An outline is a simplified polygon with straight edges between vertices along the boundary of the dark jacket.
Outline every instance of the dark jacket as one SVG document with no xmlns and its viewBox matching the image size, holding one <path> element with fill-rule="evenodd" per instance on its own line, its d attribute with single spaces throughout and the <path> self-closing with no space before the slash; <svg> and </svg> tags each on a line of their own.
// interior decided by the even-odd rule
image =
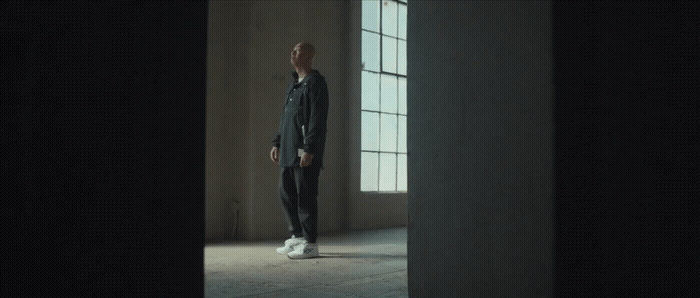
<svg viewBox="0 0 700 298">
<path fill-rule="evenodd" d="M 323 157 L 325 146 L 329 100 L 327 85 L 324 77 L 317 70 L 313 70 L 298 83 L 298 74 L 294 71 L 292 75 L 294 79 L 288 86 L 285 95 L 285 102 L 281 117 L 278 133 L 273 142 L 273 146 L 279 147 L 280 166 L 299 166 L 300 158 L 298 154 L 298 148 L 313 155 L 312 166 L 318 166 L 323 168 Z"/>
</svg>

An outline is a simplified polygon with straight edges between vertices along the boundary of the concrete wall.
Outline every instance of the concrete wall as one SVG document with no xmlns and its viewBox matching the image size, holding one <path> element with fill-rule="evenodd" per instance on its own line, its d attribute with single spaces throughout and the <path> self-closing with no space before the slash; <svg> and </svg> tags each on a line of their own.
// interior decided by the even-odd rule
<svg viewBox="0 0 700 298">
<path fill-rule="evenodd" d="M 249 214 L 244 207 L 248 206 L 250 194 L 249 152 L 250 136 L 248 111 L 249 107 L 248 56 L 246 51 L 248 43 L 249 3 L 241 1 L 210 1 L 208 19 L 207 60 L 207 86 L 206 143 L 206 239 L 231 239 L 245 236 L 249 227 L 248 222 Z"/>
<path fill-rule="evenodd" d="M 495 297 L 550 296 L 552 289 L 552 180 L 553 154 L 551 24 L 551 3 L 547 1 L 515 1 L 507 2 L 485 1 L 408 1 L 408 115 L 408 175 L 409 213 L 408 234 L 408 278 L 410 295 L 419 296 L 451 296 L 460 294 L 478 297 Z"/>
<path fill-rule="evenodd" d="M 320 177 L 319 196 L 319 232 L 339 230 L 347 226 L 348 179 L 349 171 L 347 132 L 349 114 L 348 81 L 347 65 L 350 54 L 347 42 L 348 3 L 337 1 L 209 1 L 209 16 L 207 122 L 207 240 L 232 240 L 236 222 L 234 208 L 239 210 L 238 239 L 266 239 L 284 237 L 288 234 L 278 194 L 278 166 L 269 159 L 270 144 L 277 131 L 284 99 L 284 91 L 291 78 L 290 73 L 294 70 L 289 61 L 289 54 L 294 44 L 300 41 L 308 41 L 316 46 L 317 54 L 313 64 L 327 79 L 330 99 L 327 142 L 324 160 L 325 168 Z"/>
</svg>

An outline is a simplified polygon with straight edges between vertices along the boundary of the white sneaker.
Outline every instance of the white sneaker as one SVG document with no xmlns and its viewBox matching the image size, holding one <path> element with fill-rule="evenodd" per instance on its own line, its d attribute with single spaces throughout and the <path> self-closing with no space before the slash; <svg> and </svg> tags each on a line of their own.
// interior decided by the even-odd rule
<svg viewBox="0 0 700 298">
<path fill-rule="evenodd" d="M 306 243 L 306 240 L 302 237 L 296 238 L 298 237 L 293 236 L 292 237 L 286 240 L 283 247 L 281 247 L 277 248 L 277 252 L 280 254 L 286 254 L 293 251 L 295 246 L 300 245 L 298 244 Z"/>
<path fill-rule="evenodd" d="M 301 259 L 317 257 L 319 256 L 318 245 L 317 243 L 307 243 L 305 242 L 294 247 L 293 251 L 287 254 L 289 258 L 294 259 Z"/>
</svg>

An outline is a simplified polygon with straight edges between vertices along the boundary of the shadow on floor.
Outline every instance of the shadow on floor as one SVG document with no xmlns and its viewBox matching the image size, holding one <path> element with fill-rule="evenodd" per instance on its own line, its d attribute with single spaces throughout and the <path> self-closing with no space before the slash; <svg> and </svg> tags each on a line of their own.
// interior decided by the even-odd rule
<svg viewBox="0 0 700 298">
<path fill-rule="evenodd" d="M 325 253 L 321 252 L 318 258 L 404 258 L 404 259 L 408 257 L 405 255 L 397 255 L 383 254 L 361 253 L 363 252 L 357 253 Z"/>
</svg>

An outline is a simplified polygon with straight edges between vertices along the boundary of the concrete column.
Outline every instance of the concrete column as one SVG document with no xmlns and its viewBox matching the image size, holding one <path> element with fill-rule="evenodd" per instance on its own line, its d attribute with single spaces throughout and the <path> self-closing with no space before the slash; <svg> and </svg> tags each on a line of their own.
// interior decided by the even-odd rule
<svg viewBox="0 0 700 298">
<path fill-rule="evenodd" d="M 552 113 L 553 93 L 551 43 L 551 2 L 545 1 L 408 1 L 408 190 L 409 198 L 408 251 L 409 291 L 412 296 L 425 297 L 469 296 L 474 297 L 497 297 L 550 296 L 552 289 L 553 128 Z"/>
</svg>

